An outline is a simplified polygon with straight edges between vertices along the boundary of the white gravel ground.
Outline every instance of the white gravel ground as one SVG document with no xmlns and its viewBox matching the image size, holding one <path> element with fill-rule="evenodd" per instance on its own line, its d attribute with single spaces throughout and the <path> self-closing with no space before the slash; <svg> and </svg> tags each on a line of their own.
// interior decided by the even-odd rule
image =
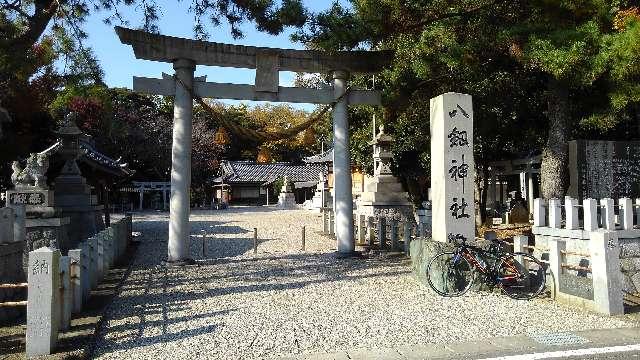
<svg viewBox="0 0 640 360">
<path fill-rule="evenodd" d="M 441 298 L 413 278 L 407 260 L 371 259 L 338 259 L 334 258 L 335 242 L 318 234 L 322 227 L 319 215 L 304 211 L 277 211 L 271 208 L 254 207 L 192 213 L 192 251 L 200 266 L 165 269 L 158 264 L 166 257 L 167 213 L 134 217 L 134 230 L 142 232 L 142 240 L 133 269 L 120 294 L 111 305 L 97 344 L 96 355 L 100 359 L 123 358 L 152 359 L 253 359 L 363 348 L 390 347 L 415 344 L 479 340 L 487 337 L 518 335 L 534 332 L 624 327 L 635 325 L 620 318 L 610 318 L 577 311 L 546 300 L 516 301 L 500 295 L 473 292 L 460 298 Z M 302 225 L 307 227 L 306 252 L 299 251 Z M 257 227 L 260 243 L 257 256 L 253 254 L 253 227 Z M 206 260 L 201 255 L 203 233 L 207 243 Z"/>
</svg>

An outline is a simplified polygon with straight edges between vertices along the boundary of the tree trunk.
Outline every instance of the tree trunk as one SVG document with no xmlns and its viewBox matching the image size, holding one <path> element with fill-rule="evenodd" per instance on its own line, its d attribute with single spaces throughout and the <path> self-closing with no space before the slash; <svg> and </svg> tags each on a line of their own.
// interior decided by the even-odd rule
<svg viewBox="0 0 640 360">
<path fill-rule="evenodd" d="M 547 116 L 549 120 L 549 128 L 547 141 L 542 153 L 541 177 L 542 187 L 542 195 L 545 199 L 556 198 L 563 198 L 568 188 L 568 138 L 570 134 L 570 115 L 569 108 L 568 89 L 566 84 L 553 78 L 548 81 L 547 106 Z"/>
</svg>

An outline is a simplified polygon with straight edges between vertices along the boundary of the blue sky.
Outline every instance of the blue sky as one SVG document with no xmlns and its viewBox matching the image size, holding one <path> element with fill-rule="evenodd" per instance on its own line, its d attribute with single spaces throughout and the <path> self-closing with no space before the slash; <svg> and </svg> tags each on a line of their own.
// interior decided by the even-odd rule
<svg viewBox="0 0 640 360">
<path fill-rule="evenodd" d="M 104 80 L 108 86 L 132 88 L 132 76 L 138 76 L 159 78 L 163 72 L 173 74 L 172 64 L 135 59 L 133 52 L 131 47 L 120 42 L 113 28 L 117 23 L 108 26 L 102 21 L 108 14 L 104 12 L 94 12 L 84 25 L 89 37 L 87 43 L 94 51 L 104 71 Z M 300 44 L 290 42 L 289 35 L 294 31 L 287 29 L 282 35 L 274 36 L 256 31 L 254 23 L 244 23 L 241 28 L 245 34 L 244 38 L 236 40 L 231 37 L 228 24 L 223 23 L 218 27 L 209 26 L 210 41 L 246 45 L 300 49 L 304 48 Z M 193 15 L 187 11 L 191 1 L 157 0 L 161 12 L 158 24 L 161 34 L 180 37 L 193 38 Z M 254 84 L 255 71 L 250 69 L 223 68 L 206 66 L 197 66 L 196 71 L 196 76 L 207 75 L 207 81 L 225 83 L 248 84 Z M 121 12 L 129 22 L 128 26 L 134 28 L 140 25 L 142 17 L 140 11 L 134 7 L 122 7 Z M 319 11 L 328 8 L 333 0 L 306 0 L 304 5 L 312 11 Z M 285 72 L 280 72 L 280 86 L 291 86 L 295 77 L 295 73 Z M 293 105 L 298 108 L 311 109 L 310 105 Z"/>
</svg>

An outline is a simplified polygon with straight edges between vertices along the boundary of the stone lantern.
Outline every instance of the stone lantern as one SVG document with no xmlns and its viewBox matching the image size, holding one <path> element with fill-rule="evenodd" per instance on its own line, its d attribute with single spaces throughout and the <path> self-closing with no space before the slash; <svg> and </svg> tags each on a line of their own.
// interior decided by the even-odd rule
<svg viewBox="0 0 640 360">
<path fill-rule="evenodd" d="M 77 163 L 77 159 L 85 154 L 80 144 L 83 133 L 76 125 L 77 113 L 71 112 L 65 116 L 65 119 L 57 132 L 59 144 L 57 152 L 62 157 L 64 164 L 58 176 L 54 179 L 55 197 L 54 205 L 57 213 L 62 216 L 70 218 L 69 235 L 69 244 L 61 244 L 61 249 L 64 253 L 82 240 L 88 238 L 104 228 L 103 211 L 104 206 L 98 205 L 96 196 L 92 195 L 91 188 L 86 182 Z"/>
<path fill-rule="evenodd" d="M 70 184 L 72 183 L 77 184 L 84 183 L 82 180 L 82 175 L 76 161 L 81 155 L 81 151 L 79 143 L 79 139 L 82 133 L 76 124 L 77 115 L 73 112 L 66 115 L 63 123 L 58 131 L 55 133 L 59 135 L 60 146 L 58 153 L 65 162 L 65 163 L 59 175 L 56 179 L 56 186 L 63 183 Z"/>
<path fill-rule="evenodd" d="M 403 191 L 402 185 L 396 177 L 392 174 L 391 167 L 392 155 L 391 148 L 394 140 L 389 134 L 384 133 L 384 127 L 380 126 L 380 131 L 369 145 L 373 145 L 374 177 L 365 183 L 365 190 L 357 202 L 357 212 L 359 215 L 372 216 L 379 216 L 395 220 L 413 221 L 413 206 L 407 193 Z"/>
<path fill-rule="evenodd" d="M 392 175 L 391 168 L 391 163 L 392 157 L 391 146 L 393 142 L 393 138 L 384 132 L 384 126 L 380 126 L 380 132 L 369 145 L 373 145 L 374 151 L 373 157 L 374 161 L 374 175 L 379 176 Z"/>
</svg>

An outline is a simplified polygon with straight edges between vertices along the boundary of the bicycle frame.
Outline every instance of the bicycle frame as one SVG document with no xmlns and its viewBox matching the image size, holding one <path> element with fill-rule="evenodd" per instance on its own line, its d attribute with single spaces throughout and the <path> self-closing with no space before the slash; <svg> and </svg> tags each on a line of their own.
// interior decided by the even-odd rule
<svg viewBox="0 0 640 360">
<path fill-rule="evenodd" d="M 492 279 L 497 283 L 501 284 L 502 281 L 516 279 L 520 274 L 520 270 L 515 265 L 503 260 L 503 263 L 507 265 L 509 271 L 513 273 L 513 275 L 503 276 L 498 276 L 496 267 L 499 261 L 504 257 L 505 253 L 496 254 L 474 246 L 470 246 L 463 243 L 458 246 L 456 250 L 458 256 L 462 256 L 468 261 L 471 266 L 486 275 L 488 274 L 492 275 Z M 482 258 L 482 262 L 477 258 L 480 256 L 491 257 L 494 263 L 490 266 L 488 265 L 486 260 Z M 454 261 L 457 262 L 457 256 Z M 487 266 L 485 266 L 481 263 L 487 264 Z"/>
</svg>

